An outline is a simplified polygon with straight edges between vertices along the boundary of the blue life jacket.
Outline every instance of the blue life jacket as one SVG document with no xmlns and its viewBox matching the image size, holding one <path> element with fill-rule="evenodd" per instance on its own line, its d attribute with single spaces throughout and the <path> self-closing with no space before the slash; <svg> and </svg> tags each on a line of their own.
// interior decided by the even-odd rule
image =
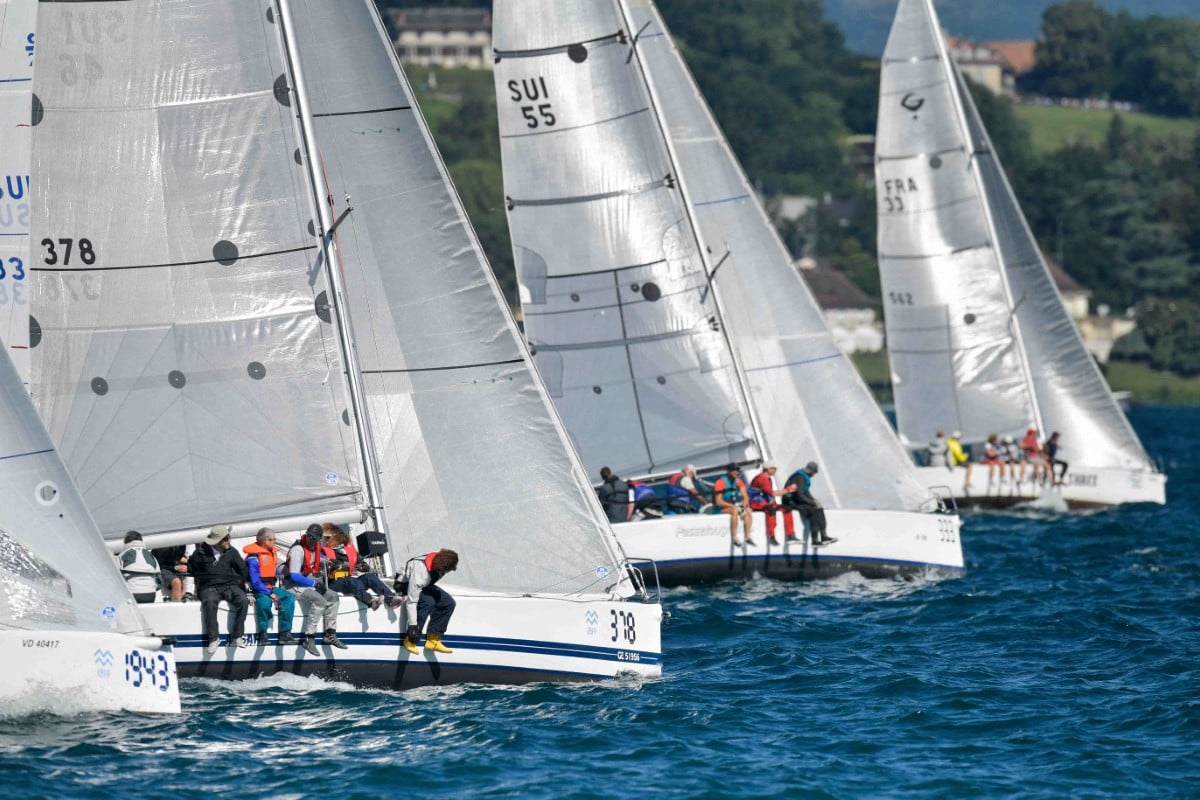
<svg viewBox="0 0 1200 800">
<path fill-rule="evenodd" d="M 656 499 L 656 496 L 652 488 L 648 484 L 639 484 L 633 485 L 634 498 L 634 502 L 638 503 L 648 499 Z"/>
</svg>

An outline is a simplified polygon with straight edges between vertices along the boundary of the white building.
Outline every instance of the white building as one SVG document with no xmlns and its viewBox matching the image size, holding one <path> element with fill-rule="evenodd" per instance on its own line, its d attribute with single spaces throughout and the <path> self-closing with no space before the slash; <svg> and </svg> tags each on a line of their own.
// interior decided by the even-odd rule
<svg viewBox="0 0 1200 800">
<path fill-rule="evenodd" d="M 425 8 L 391 9 L 386 12 L 387 23 L 393 36 L 397 53 L 403 62 L 427 66 L 450 68 L 493 69 L 491 29 L 492 25 L 491 13 L 485 9 L 463 8 Z"/>
</svg>

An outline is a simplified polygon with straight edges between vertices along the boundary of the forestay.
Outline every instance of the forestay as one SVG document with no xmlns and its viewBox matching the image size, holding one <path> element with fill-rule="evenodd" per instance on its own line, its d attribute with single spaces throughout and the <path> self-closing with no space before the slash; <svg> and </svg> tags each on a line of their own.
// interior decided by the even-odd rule
<svg viewBox="0 0 1200 800">
<path fill-rule="evenodd" d="M 992 432 L 1017 435 L 1038 419 L 1029 367 L 1020 344 L 1020 332 L 1014 320 L 1014 306 L 975 171 L 977 154 L 962 121 L 953 68 L 928 0 L 901 0 L 883 57 L 876 153 L 879 260 L 898 426 L 902 439 L 911 446 L 930 441 L 938 430 L 962 430 L 964 441 L 981 442 Z"/>
<path fill-rule="evenodd" d="M 494 11 L 495 70 L 506 193 L 527 334 L 539 368 L 593 479 L 605 464 L 621 474 L 663 473 L 692 462 L 705 466 L 760 458 L 750 413 L 709 278 L 631 40 L 626 20 L 612 2 L 497 1 Z"/>
<path fill-rule="evenodd" d="M 708 107 L 658 11 L 649 0 L 627 0 L 639 53 L 654 85 L 701 236 L 719 267 L 715 276 L 732 341 L 739 352 L 771 456 L 788 473 L 811 460 L 819 462 L 825 479 L 814 484 L 814 491 L 829 498 L 827 506 L 863 509 L 917 509 L 927 496 L 915 477 L 914 467 L 852 363 L 837 346 L 816 303 L 798 273 Z"/>
<path fill-rule="evenodd" d="M 1069 459 L 1088 466 L 1151 469 L 1152 465 L 1142 445 L 1113 396 L 1093 356 L 1086 350 L 1077 327 L 1072 321 L 995 152 L 970 93 L 959 74 L 958 85 L 988 207 L 994 219 L 997 241 L 1013 296 L 1017 298 L 1016 319 L 1022 331 L 1026 357 L 1032 374 L 1035 395 L 1046 435 L 1056 430 L 1062 434 L 1070 452 Z"/>
<path fill-rule="evenodd" d="M 300 155 L 278 33 L 263 4 L 237 0 L 145 0 L 135 3 L 91 2 L 42 3 L 38 11 L 39 63 L 33 96 L 33 171 L 34 311 L 43 333 L 33 349 L 33 388 L 38 409 L 107 539 L 119 539 L 127 528 L 152 532 L 343 510 L 363 505 L 357 454 L 336 338 L 330 331 L 328 293 L 313 224 L 313 209 Z"/>
<path fill-rule="evenodd" d="M 617 547 L 563 429 L 537 376 L 403 75 L 372 0 L 293 0 L 300 62 L 315 119 L 317 155 L 338 223 L 336 235 L 381 474 L 384 512 L 393 547 L 400 558 L 449 546 L 464 555 L 456 581 L 492 590 L 571 592 L 606 589 L 617 578 Z"/>
<path fill-rule="evenodd" d="M 10 359 L 0 352 L 0 476 L 6 497 L 0 505 L 0 629 L 42 630 L 63 629 L 144 633 L 148 632 L 80 496 L 57 455 Z"/>
<path fill-rule="evenodd" d="M 37 0 L 0 0 L 0 163 L 0 336 L 24 384 L 28 384 L 30 328 L 28 280 L 29 242 L 30 111 Z"/>
</svg>

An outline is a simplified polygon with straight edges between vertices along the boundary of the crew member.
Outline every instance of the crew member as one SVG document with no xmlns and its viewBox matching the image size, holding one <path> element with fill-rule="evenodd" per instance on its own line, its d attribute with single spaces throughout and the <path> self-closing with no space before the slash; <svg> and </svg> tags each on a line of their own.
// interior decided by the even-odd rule
<svg viewBox="0 0 1200 800">
<path fill-rule="evenodd" d="M 961 465 L 965 465 L 966 471 L 964 482 L 964 488 L 970 488 L 971 484 L 971 477 L 972 465 L 969 456 L 965 451 L 961 443 L 962 432 L 955 430 L 947 441 L 947 445 L 949 452 L 951 468 L 955 468 Z"/>
<path fill-rule="evenodd" d="M 255 599 L 258 644 L 269 644 L 269 631 L 273 607 L 278 609 L 278 645 L 292 645 L 297 641 L 291 632 L 296 601 L 295 595 L 278 583 L 276 531 L 264 527 L 257 532 L 256 541 L 243 547 L 249 575 L 249 583 Z"/>
<path fill-rule="evenodd" d="M 708 502 L 702 491 L 712 491 L 698 476 L 694 465 L 689 464 L 669 478 L 666 491 L 668 510 L 677 513 L 690 513 L 702 509 Z"/>
<path fill-rule="evenodd" d="M 425 649 L 441 653 L 454 652 L 441 641 L 457 604 L 449 593 L 435 585 L 445 575 L 457 569 L 459 557 L 454 550 L 442 549 L 417 558 L 409 559 L 407 574 L 407 588 L 405 602 L 416 609 L 415 623 L 410 619 L 403 645 L 411 654 L 419 654 L 418 642 L 421 630 L 428 619 Z"/>
<path fill-rule="evenodd" d="M 943 431 L 938 431 L 935 438 L 931 441 L 927 448 L 928 458 L 928 465 L 932 467 L 945 467 L 949 468 L 951 466 L 950 459 L 949 447 Z"/>
<path fill-rule="evenodd" d="M 751 510 L 765 513 L 765 518 L 768 544 L 779 544 L 775 534 L 777 513 L 782 510 L 786 541 L 797 541 L 794 529 L 794 522 L 791 509 L 784 508 L 775 502 L 776 498 L 787 494 L 793 487 L 778 490 L 775 486 L 774 477 L 777 471 L 777 465 L 772 461 L 768 461 L 763 464 L 763 469 L 751 482 L 749 492 Z"/>
<path fill-rule="evenodd" d="M 232 547 L 230 525 L 219 525 L 212 528 L 205 540 L 196 547 L 188 562 L 189 571 L 194 577 L 200 602 L 204 640 L 209 654 L 215 653 L 219 646 L 218 607 L 223 599 L 234 612 L 234 620 L 229 631 L 228 646 L 238 648 L 247 646 L 242 640 L 248 603 L 243 585 L 248 576 L 247 567 L 240 553 Z"/>
<path fill-rule="evenodd" d="M 1043 452 L 1048 465 L 1049 474 L 1054 485 L 1062 485 L 1065 481 L 1065 476 L 1069 467 L 1068 462 L 1057 458 L 1060 447 L 1060 435 L 1059 431 L 1054 431 L 1047 441 Z M 1058 473 L 1056 467 L 1062 465 L 1062 472 Z"/>
<path fill-rule="evenodd" d="M 823 507 L 811 492 L 812 478 L 820 471 L 816 462 L 809 462 L 803 470 L 796 471 L 788 478 L 787 485 L 794 490 L 783 496 L 783 506 L 797 511 L 806 522 L 810 532 L 810 541 L 813 547 L 824 546 L 839 540 L 827 535 L 827 523 Z"/>
<path fill-rule="evenodd" d="M 752 521 L 747 490 L 744 482 L 741 478 L 736 464 L 730 463 L 726 469 L 726 474 L 716 480 L 713 489 L 713 502 L 721 513 L 730 514 L 730 523 L 731 539 L 734 546 L 742 545 L 737 536 L 737 528 L 739 517 L 742 519 L 744 527 L 744 543 L 748 546 L 757 546 L 751 537 L 751 529 Z"/>
<path fill-rule="evenodd" d="M 600 474 L 603 483 L 596 492 L 610 522 L 616 523 L 625 522 L 631 518 L 633 511 L 633 505 L 630 490 L 628 484 L 617 476 L 608 466 L 601 468 Z"/>
<path fill-rule="evenodd" d="M 323 531 L 321 524 L 313 524 L 309 526 L 304 534 L 290 547 L 286 564 L 285 583 L 295 593 L 305 615 L 305 625 L 303 646 L 308 653 L 315 656 L 322 655 L 314 643 L 318 624 L 323 619 L 324 629 L 323 644 L 342 649 L 348 648 L 336 635 L 337 614 L 340 601 L 340 595 L 328 587 L 327 563 L 332 557 L 332 552 L 321 546 Z"/>
<path fill-rule="evenodd" d="M 152 603 L 156 600 L 157 591 L 162 582 L 161 571 L 158 563 L 152 552 L 146 549 L 139 531 L 131 530 L 124 537 L 125 548 L 118 556 L 120 570 L 129 591 L 137 603 Z"/>
</svg>

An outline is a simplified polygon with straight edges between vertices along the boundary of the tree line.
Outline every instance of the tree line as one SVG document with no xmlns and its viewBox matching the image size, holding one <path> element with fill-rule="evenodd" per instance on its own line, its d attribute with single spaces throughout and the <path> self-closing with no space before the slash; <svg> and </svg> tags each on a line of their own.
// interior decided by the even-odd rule
<svg viewBox="0 0 1200 800">
<path fill-rule="evenodd" d="M 841 30 L 824 18 L 820 0 L 659 0 L 659 5 L 707 99 L 753 183 L 769 202 L 785 193 L 834 198 L 797 223 L 780 224 L 782 236 L 794 255 L 809 254 L 824 258 L 875 297 L 879 296 L 873 187 L 858 180 L 846 141 L 853 134 L 875 133 L 879 63 L 848 51 Z M 1042 248 L 1092 291 L 1094 302 L 1108 305 L 1117 313 L 1140 304 L 1145 339 L 1135 353 L 1156 365 L 1190 373 L 1187 350 L 1191 327 L 1176 323 L 1200 304 L 1200 137 L 1151 138 L 1114 116 L 1106 140 L 1096 145 L 1077 143 L 1040 156 L 1033 149 L 1029 130 L 1008 101 L 978 89 L 976 103 Z M 504 208 L 494 97 L 490 75 L 456 76 L 457 103 L 451 113 L 432 119 L 434 132 L 486 250 L 511 301 L 515 301 L 515 279 Z M 1046 38 L 1067 53 L 1058 22 L 1066 12 L 1094 3 L 1072 0 L 1046 10 Z M 417 89 L 421 99 L 443 96 L 449 82 L 443 73 L 437 91 Z M 440 4 L 487 6 L 486 0 L 454 0 Z M 391 0 L 394 5 L 436 4 L 436 0 Z M 1146 303 L 1155 298 L 1169 298 L 1172 303 Z M 1137 24 L 1160 25 L 1153 17 Z M 1113 21 L 1129 16 L 1104 13 Z"/>
</svg>

